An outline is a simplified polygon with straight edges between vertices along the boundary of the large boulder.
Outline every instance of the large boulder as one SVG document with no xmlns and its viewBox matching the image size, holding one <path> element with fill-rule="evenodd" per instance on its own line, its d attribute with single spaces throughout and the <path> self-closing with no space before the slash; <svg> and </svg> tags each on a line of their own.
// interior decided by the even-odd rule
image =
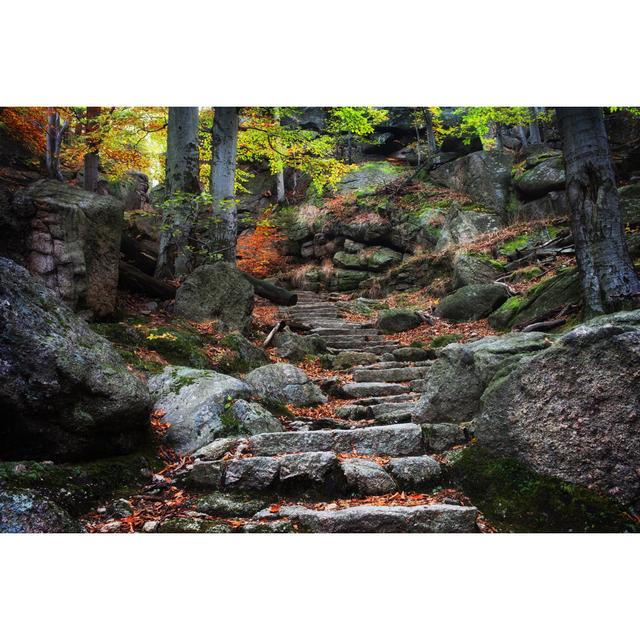
<svg viewBox="0 0 640 640">
<path fill-rule="evenodd" d="M 500 263 L 492 259 L 488 256 L 461 252 L 454 257 L 453 268 L 453 286 L 457 289 L 464 286 L 491 283 L 503 275 L 504 271 Z"/>
<path fill-rule="evenodd" d="M 551 191 L 542 197 L 519 205 L 516 216 L 517 221 L 524 221 L 540 219 L 554 218 L 570 216 L 570 209 L 568 199 L 565 191 Z"/>
<path fill-rule="evenodd" d="M 268 401 L 299 406 L 312 406 L 324 403 L 328 400 L 317 385 L 313 384 L 302 370 L 292 365 L 277 363 L 258 368 L 249 373 L 246 380 L 258 397 Z"/>
<path fill-rule="evenodd" d="M 640 453 L 638 427 L 640 423 L 640 310 L 605 316 L 575 328 L 546 351 L 521 361 L 511 372 L 495 381 L 484 394 L 482 411 L 474 425 L 479 444 L 492 451 L 517 458 L 537 472 L 605 492 L 624 502 L 640 506 Z"/>
<path fill-rule="evenodd" d="M 0 257 L 0 411 L 2 418 L 0 429 L 0 458 L 73 459 L 97 457 L 126 452 L 138 445 L 146 432 L 150 399 L 145 385 L 128 371 L 122 359 L 108 341 L 96 334 L 47 288 L 32 277 L 25 269 L 6 259 Z"/>
<path fill-rule="evenodd" d="M 437 307 L 435 313 L 442 318 L 455 321 L 464 321 L 477 320 L 486 317 L 503 303 L 508 297 L 508 292 L 505 286 L 495 283 L 488 284 L 471 284 L 460 288 L 452 294 L 443 298 Z"/>
<path fill-rule="evenodd" d="M 131 170 L 126 172 L 122 178 L 106 183 L 106 189 L 109 194 L 118 199 L 122 202 L 125 211 L 140 210 L 148 203 L 149 179 L 147 175 L 141 172 Z"/>
<path fill-rule="evenodd" d="M 361 243 L 372 243 L 388 238 L 391 232 L 392 226 L 389 220 L 377 213 L 364 213 L 343 221 L 338 222 L 336 232 L 348 239 Z"/>
<path fill-rule="evenodd" d="M 149 387 L 155 400 L 154 411 L 162 413 L 162 421 L 170 425 L 164 433 L 164 440 L 172 448 L 182 454 L 189 454 L 219 438 L 283 430 L 281 424 L 259 405 L 245 401 L 251 396 L 252 390 L 247 384 L 233 377 L 210 371 L 179 367 L 166 367 L 163 372 L 149 379 Z"/>
<path fill-rule="evenodd" d="M 227 330 L 239 330 L 244 332 L 249 329 L 253 307 L 253 288 L 236 267 L 226 262 L 221 261 L 214 264 L 201 266 L 190 274 L 176 292 L 175 313 L 191 320 L 200 321 L 210 319 L 219 319 L 221 328 Z"/>
<path fill-rule="evenodd" d="M 418 327 L 423 321 L 417 312 L 407 309 L 395 309 L 381 310 L 375 326 L 384 333 L 394 333 L 406 331 Z"/>
<path fill-rule="evenodd" d="M 289 360 L 293 362 L 299 362 L 303 360 L 307 357 L 316 355 L 327 352 L 326 342 L 320 336 L 314 335 L 300 335 L 286 329 L 284 332 L 277 333 L 274 338 L 273 343 L 276 348 L 278 356 Z"/>
<path fill-rule="evenodd" d="M 511 366 L 527 355 L 547 348 L 552 342 L 544 333 L 514 333 L 501 336 L 490 336 L 474 342 L 464 344 L 454 343 L 441 349 L 437 358 L 430 367 L 428 376 L 422 382 L 423 393 L 412 415 L 412 421 L 419 424 L 430 423 L 463 422 L 471 420 L 480 407 L 480 399 L 488 384 L 507 367 Z"/>
<path fill-rule="evenodd" d="M 71 518 L 67 512 L 46 497 L 30 490 L 23 489 L 14 491 L 0 490 L 0 533 L 77 533 L 81 531 L 79 524 Z"/>
<path fill-rule="evenodd" d="M 547 316 L 551 313 L 568 305 L 579 303 L 581 295 L 578 270 L 571 269 L 547 280 L 532 288 L 523 296 L 515 296 L 506 300 L 489 318 L 490 325 L 497 329 L 522 326 Z"/>
<path fill-rule="evenodd" d="M 463 245 L 471 242 L 482 234 L 497 232 L 501 226 L 501 219 L 494 214 L 473 210 L 464 209 L 454 206 L 445 216 L 444 223 L 440 230 L 436 247 L 436 251 L 441 251 L 452 245 Z"/>
<path fill-rule="evenodd" d="M 514 178 L 514 182 L 519 191 L 527 198 L 539 198 L 550 192 L 564 189 L 565 183 L 565 177 L 564 162 L 562 156 L 555 156 L 543 160 L 531 168 L 524 171 L 519 175 Z"/>
<path fill-rule="evenodd" d="M 383 160 L 384 161 L 367 162 L 345 176 L 337 186 L 338 193 L 361 192 L 371 192 L 409 174 L 407 169 Z"/>
<path fill-rule="evenodd" d="M 123 216 L 123 204 L 111 196 L 98 195 L 68 184 L 53 180 L 40 180 L 15 194 L 12 207 L 15 225 L 12 230 L 3 229 L 3 233 L 20 235 L 20 244 L 28 249 L 22 258 L 29 271 L 49 288 L 56 292 L 71 308 L 88 308 L 100 317 L 111 314 L 115 309 Z"/>
<path fill-rule="evenodd" d="M 510 195 L 512 160 L 510 155 L 492 151 L 478 151 L 447 163 L 430 172 L 430 177 L 436 182 L 468 196 L 500 213 L 506 210 Z"/>
<path fill-rule="evenodd" d="M 414 251 L 418 248 L 434 249 L 439 239 L 441 231 L 440 227 L 445 219 L 446 210 L 429 206 L 426 206 L 418 210 L 409 212 L 398 210 L 389 211 L 392 224 L 390 236 L 390 243 L 395 247 L 404 251 Z"/>
</svg>

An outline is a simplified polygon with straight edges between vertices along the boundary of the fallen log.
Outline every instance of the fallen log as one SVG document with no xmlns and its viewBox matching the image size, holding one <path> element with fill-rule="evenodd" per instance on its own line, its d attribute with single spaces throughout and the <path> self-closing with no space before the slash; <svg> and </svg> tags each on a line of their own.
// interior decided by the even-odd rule
<svg viewBox="0 0 640 640">
<path fill-rule="evenodd" d="M 271 301 L 280 306 L 292 306 L 296 305 L 298 300 L 297 295 L 288 290 L 266 282 L 241 271 L 242 275 L 252 284 L 255 294 Z"/>
<path fill-rule="evenodd" d="M 148 275 L 153 276 L 155 272 L 156 262 L 156 258 L 146 253 L 138 242 L 124 231 L 121 238 L 120 249 L 124 256 L 139 269 Z"/>
<path fill-rule="evenodd" d="M 175 297 L 176 289 L 173 287 L 145 273 L 136 267 L 121 260 L 119 266 L 119 286 L 125 289 L 146 295 L 153 298 L 159 298 L 165 300 L 171 299 Z"/>
</svg>

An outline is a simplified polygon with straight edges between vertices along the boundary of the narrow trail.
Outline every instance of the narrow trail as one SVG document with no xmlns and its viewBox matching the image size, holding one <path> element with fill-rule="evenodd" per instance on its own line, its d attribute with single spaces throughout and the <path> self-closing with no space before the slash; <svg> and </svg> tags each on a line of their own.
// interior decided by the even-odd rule
<svg viewBox="0 0 640 640">
<path fill-rule="evenodd" d="M 397 361 L 392 353 L 401 345 L 381 334 L 371 322 L 355 322 L 341 316 L 335 295 L 298 291 L 298 304 L 291 308 L 280 308 L 279 314 L 293 331 L 321 336 L 331 354 L 350 353 L 352 358 L 370 364 L 356 365 L 343 372 L 349 375 L 336 378 L 330 394 L 331 417 L 307 418 L 304 410 L 285 423 L 285 431 L 215 441 L 193 459 L 185 459 L 165 472 L 159 484 L 151 485 L 137 497 L 136 516 L 119 520 L 119 524 L 88 525 L 92 531 L 299 532 L 469 532 L 490 530 L 476 508 L 457 489 L 445 486 L 441 461 L 447 450 L 465 444 L 465 431 L 456 425 L 418 425 L 411 422 L 411 414 L 429 370 L 429 362 Z M 175 519 L 183 521 L 174 528 Z"/>
<path fill-rule="evenodd" d="M 274 487 L 281 500 L 259 511 L 243 526 L 243 530 L 284 530 L 285 525 L 293 525 L 294 530 L 318 532 L 471 532 L 477 530 L 477 508 L 468 505 L 451 489 L 433 493 L 418 492 L 438 484 L 442 467 L 431 454 L 430 438 L 423 428 L 410 422 L 413 403 L 418 399 L 421 380 L 429 371 L 424 363 L 396 362 L 391 354 L 399 345 L 383 336 L 369 323 L 353 322 L 341 317 L 334 301 L 329 297 L 299 290 L 297 306 L 280 311 L 292 329 L 322 336 L 332 354 L 355 353 L 373 354 L 378 361 L 368 365 L 352 367 L 349 371 L 353 380 L 340 385 L 336 394 L 350 400 L 339 407 L 334 420 L 297 420 L 291 424 L 296 430 L 256 435 L 245 439 L 241 447 L 225 455 L 223 460 L 198 460 L 189 473 L 191 482 L 200 488 L 257 495 Z M 459 444 L 459 436 L 449 434 L 452 444 Z M 442 453 L 442 437 L 440 433 L 437 450 Z"/>
</svg>

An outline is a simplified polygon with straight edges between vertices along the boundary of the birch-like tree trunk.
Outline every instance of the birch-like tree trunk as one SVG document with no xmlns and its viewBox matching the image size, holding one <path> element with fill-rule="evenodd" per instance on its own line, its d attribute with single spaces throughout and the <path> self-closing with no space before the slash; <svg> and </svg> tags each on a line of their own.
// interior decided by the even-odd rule
<svg viewBox="0 0 640 640">
<path fill-rule="evenodd" d="M 425 136 L 430 154 L 433 155 L 437 152 L 437 146 L 433 124 L 433 116 L 429 108 L 424 108 L 425 124 Z"/>
<path fill-rule="evenodd" d="M 628 253 L 621 218 L 621 209 L 603 116 L 602 108 L 567 107 L 556 109 L 563 141 L 566 176 L 566 187 L 572 215 L 572 229 L 581 281 L 585 316 L 590 316 L 638 306 L 640 302 L 640 283 Z"/>
<path fill-rule="evenodd" d="M 284 171 L 284 167 L 281 165 L 280 169 L 276 175 L 276 199 L 279 204 L 285 203 L 285 190 Z M 274 107 L 274 118 L 276 123 L 280 124 L 280 115 L 278 107 Z"/>
<path fill-rule="evenodd" d="M 237 219 L 237 210 L 235 198 L 235 179 L 239 116 L 239 107 L 215 107 L 214 112 L 212 141 L 211 192 L 213 200 L 213 219 L 211 227 L 211 241 L 209 249 L 212 253 L 220 254 L 223 260 L 234 263 L 236 259 Z"/>
<path fill-rule="evenodd" d="M 156 276 L 165 278 L 188 273 L 192 260 L 187 251 L 187 247 L 197 209 L 192 199 L 200 193 L 199 174 L 199 156 L 198 135 L 199 113 L 198 107 L 169 107 L 166 164 L 166 205 L 163 210 L 163 226 L 160 239 L 159 253 L 156 268 Z"/>
</svg>

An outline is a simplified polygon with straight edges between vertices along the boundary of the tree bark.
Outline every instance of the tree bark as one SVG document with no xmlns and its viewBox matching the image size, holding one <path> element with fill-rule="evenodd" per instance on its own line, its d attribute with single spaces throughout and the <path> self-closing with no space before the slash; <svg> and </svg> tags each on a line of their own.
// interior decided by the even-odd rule
<svg viewBox="0 0 640 640">
<path fill-rule="evenodd" d="M 192 197 L 200 193 L 199 172 L 199 157 L 198 134 L 199 112 L 198 107 L 169 107 L 166 165 L 166 191 L 167 203 L 163 210 L 163 229 L 161 233 L 158 260 L 156 268 L 156 277 L 171 277 L 177 275 L 183 275 L 189 271 L 190 259 L 186 251 L 197 207 L 193 205 Z"/>
<path fill-rule="evenodd" d="M 585 316 L 590 316 L 638 306 L 640 298 L 640 283 L 628 253 L 622 224 L 620 202 L 601 108 L 567 107 L 556 109 L 563 141 L 566 176 L 566 188 L 572 215 L 572 230 L 581 281 Z"/>
<path fill-rule="evenodd" d="M 276 199 L 279 204 L 283 204 L 285 201 L 285 188 L 284 173 L 284 169 L 282 166 L 276 175 Z M 280 124 L 280 115 L 278 107 L 274 107 L 274 118 L 276 123 Z"/>
<path fill-rule="evenodd" d="M 86 191 L 97 192 L 99 165 L 98 142 L 95 137 L 98 126 L 97 120 L 101 113 L 101 107 L 87 107 L 85 133 L 89 146 L 90 151 L 84 156 L 84 187 Z"/>
<path fill-rule="evenodd" d="M 424 108 L 425 124 L 425 135 L 429 151 L 433 156 L 437 151 L 437 146 L 433 124 L 433 117 L 431 112 L 428 108 Z"/>
<path fill-rule="evenodd" d="M 529 127 L 529 136 L 530 144 L 534 145 L 543 143 L 542 142 L 540 127 L 538 121 L 538 107 L 531 107 L 531 119 Z"/>
<path fill-rule="evenodd" d="M 527 148 L 527 138 L 524 126 L 520 125 L 519 124 L 516 128 L 517 136 L 521 143 L 521 149 L 524 150 Z"/>
<path fill-rule="evenodd" d="M 52 109 L 49 113 L 46 131 L 46 164 L 49 176 L 60 181 L 64 180 L 61 172 L 60 161 L 60 152 L 63 137 L 69 125 L 68 121 L 63 123 L 58 112 Z"/>
<path fill-rule="evenodd" d="M 210 251 L 221 256 L 224 261 L 235 263 L 236 259 L 237 224 L 237 210 L 235 198 L 235 179 L 239 115 L 239 107 L 215 107 L 214 114 L 212 142 L 211 192 L 213 200 L 213 222 L 211 226 L 211 238 Z"/>
</svg>

